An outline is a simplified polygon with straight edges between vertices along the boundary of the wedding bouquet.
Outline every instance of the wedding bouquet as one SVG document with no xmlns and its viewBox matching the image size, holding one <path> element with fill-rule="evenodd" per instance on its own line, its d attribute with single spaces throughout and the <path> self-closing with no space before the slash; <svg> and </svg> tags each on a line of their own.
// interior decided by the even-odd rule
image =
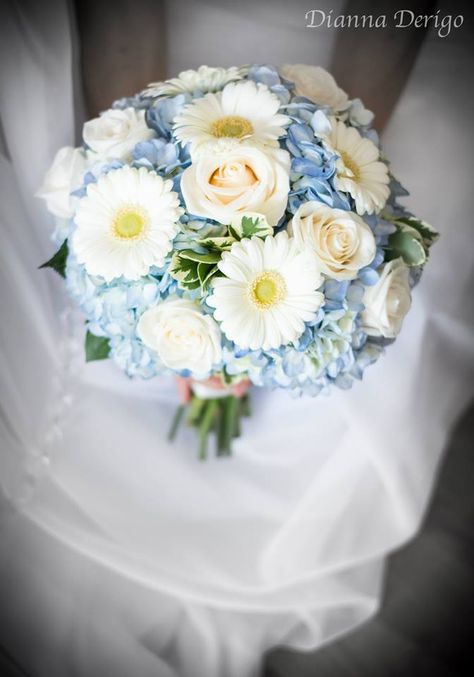
<svg viewBox="0 0 474 677">
<path fill-rule="evenodd" d="M 316 395 L 333 384 L 347 389 L 396 337 L 411 303 L 410 289 L 418 280 L 436 233 L 397 202 L 406 192 L 391 173 L 372 125 L 373 114 L 357 99 L 351 100 L 323 68 L 301 65 L 280 67 L 254 65 L 227 69 L 203 66 L 150 86 L 137 96 L 116 101 L 109 110 L 84 124 L 82 147 L 60 149 L 39 193 L 56 219 L 54 239 L 60 250 L 45 264 L 65 277 L 67 288 L 87 317 L 86 360 L 112 358 L 127 375 L 147 378 L 174 372 L 183 403 L 169 433 L 173 437 L 182 414 L 199 429 L 200 457 L 206 457 L 209 434 L 215 431 L 217 454 L 229 454 L 232 438 L 239 433 L 239 416 L 249 413 L 249 385 L 286 389 L 292 395 Z"/>
</svg>

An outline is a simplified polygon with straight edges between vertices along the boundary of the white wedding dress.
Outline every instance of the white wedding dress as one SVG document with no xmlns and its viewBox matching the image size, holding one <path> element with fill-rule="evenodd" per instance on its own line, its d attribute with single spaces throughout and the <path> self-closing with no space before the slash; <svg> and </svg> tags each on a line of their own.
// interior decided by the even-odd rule
<svg viewBox="0 0 474 677">
<path fill-rule="evenodd" d="M 83 321 L 68 302 L 59 277 L 36 267 L 51 254 L 50 220 L 39 200 L 32 197 L 59 146 L 74 143 L 73 32 L 67 5 L 59 0 L 50 3 L 12 2 L 2 15 L 0 113 L 6 144 L 1 153 L 1 258 L 2 319 L 0 463 L 2 514 L 0 524 L 1 642 L 36 677 L 131 677 L 248 677 L 258 674 L 263 652 L 277 645 L 313 649 L 359 624 L 378 609 L 385 555 L 414 535 L 422 518 L 440 456 L 451 426 L 473 394 L 472 253 L 472 140 L 470 136 L 469 36 L 447 39 L 429 36 L 383 140 L 395 173 L 412 192 L 407 204 L 441 232 L 399 339 L 351 391 L 334 391 L 329 398 L 292 400 L 283 392 L 255 392 L 253 413 L 231 459 L 197 462 L 192 432 L 182 434 L 172 447 L 164 440 L 176 400 L 172 381 L 129 382 L 111 363 L 84 364 L 82 349 Z M 170 74 L 203 63 L 228 65 L 246 62 L 305 62 L 328 66 L 334 31 L 304 31 L 305 3 L 254 3 L 216 2 L 168 3 Z"/>
</svg>

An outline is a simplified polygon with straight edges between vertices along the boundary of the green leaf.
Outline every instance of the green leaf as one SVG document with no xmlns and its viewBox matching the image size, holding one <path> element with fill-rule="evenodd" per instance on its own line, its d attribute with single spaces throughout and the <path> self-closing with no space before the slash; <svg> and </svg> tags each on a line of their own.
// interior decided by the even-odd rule
<svg viewBox="0 0 474 677">
<path fill-rule="evenodd" d="M 185 283 L 189 283 L 194 282 L 199 280 L 198 271 L 197 273 L 198 265 L 200 265 L 193 262 L 192 261 L 193 265 L 188 268 L 186 273 L 181 281 L 181 282 Z"/>
<path fill-rule="evenodd" d="M 189 282 L 184 281 L 180 282 L 178 282 L 178 284 L 181 288 L 189 290 L 193 290 L 197 289 L 201 287 L 201 284 L 199 280 L 193 280 Z"/>
<path fill-rule="evenodd" d="M 66 263 L 69 252 L 68 244 L 66 239 L 62 244 L 59 250 L 53 255 L 51 259 L 39 266 L 39 269 L 46 268 L 52 268 L 60 275 L 64 278 L 65 274 Z"/>
<path fill-rule="evenodd" d="M 198 274 L 199 280 L 203 289 L 210 283 L 212 278 L 217 275 L 221 274 L 217 266 L 201 263 L 198 266 Z"/>
<path fill-rule="evenodd" d="M 186 409 L 185 405 L 180 405 L 177 409 L 174 417 L 172 423 L 171 427 L 168 434 L 168 441 L 174 441 L 177 431 L 181 422 Z"/>
<path fill-rule="evenodd" d="M 171 276 L 174 279 L 178 281 L 183 278 L 183 266 L 182 262 L 179 257 L 179 253 L 175 252 L 172 257 L 168 271 Z"/>
<path fill-rule="evenodd" d="M 197 269 L 197 263 L 190 260 L 180 258 L 180 252 L 176 252 L 172 258 L 169 270 L 170 275 L 181 285 L 196 281 L 198 280 Z"/>
<path fill-rule="evenodd" d="M 398 230 L 410 235 L 412 237 L 418 241 L 422 244 L 423 244 L 423 239 L 419 232 L 416 229 L 409 225 L 405 223 L 400 223 L 396 225 Z"/>
<path fill-rule="evenodd" d="M 230 248 L 235 241 L 235 239 L 231 237 L 210 237 L 200 241 L 200 244 L 211 252 L 221 252 Z"/>
<path fill-rule="evenodd" d="M 241 234 L 231 225 L 229 225 L 228 228 L 229 233 L 232 238 L 239 241 L 241 238 Z"/>
<path fill-rule="evenodd" d="M 191 250 L 185 250 L 185 258 L 182 257 L 182 251 L 177 252 L 173 255 L 169 271 L 171 276 L 177 281 L 179 286 L 184 289 L 193 290 L 203 287 L 210 282 L 212 276 L 218 274 L 219 270 L 215 264 L 216 260 L 220 260 L 220 254 L 197 254 Z M 194 258 L 186 258 L 189 251 Z M 196 259 L 200 258 L 206 259 L 202 261 Z"/>
<path fill-rule="evenodd" d="M 237 240 L 240 240 L 246 238 L 251 238 L 252 236 L 265 237 L 273 233 L 273 228 L 268 223 L 265 217 L 259 214 L 248 213 L 247 215 L 242 215 L 240 222 L 239 224 L 235 219 L 228 227 L 228 231 L 230 236 Z"/>
<path fill-rule="evenodd" d="M 248 238 L 254 235 L 257 235 L 260 230 L 265 230 L 259 226 L 261 220 L 257 218 L 253 219 L 249 217 L 243 216 L 241 223 L 242 233 L 242 237 Z"/>
<path fill-rule="evenodd" d="M 85 339 L 85 344 L 86 362 L 105 359 L 109 357 L 110 349 L 110 344 L 107 338 L 94 335 L 89 331 L 87 331 Z"/>
<path fill-rule="evenodd" d="M 388 260 L 395 259 L 401 257 L 408 266 L 421 266 L 426 260 L 426 254 L 422 244 L 408 229 L 399 229 L 389 237 L 387 250 L 389 254 Z"/>
<path fill-rule="evenodd" d="M 273 229 L 269 225 L 266 220 L 264 216 L 257 216 L 254 218 L 247 216 L 243 216 L 241 223 L 242 237 L 249 238 L 255 235 L 260 237 L 264 237 L 272 233 Z"/>
<path fill-rule="evenodd" d="M 436 241 L 439 237 L 439 233 L 433 229 L 431 225 L 414 217 L 404 217 L 396 219 L 395 224 L 403 224 L 408 226 L 416 230 L 422 238 L 427 244 L 429 246 Z"/>
<path fill-rule="evenodd" d="M 207 277 L 212 268 L 215 267 L 206 263 L 199 263 L 197 266 L 197 272 L 198 278 L 202 286 L 204 285 L 204 281 Z"/>
<path fill-rule="evenodd" d="M 222 276 L 222 274 L 217 266 L 213 266 L 208 272 L 202 283 L 203 288 L 204 288 L 209 285 L 213 277 L 218 276 Z"/>
<path fill-rule="evenodd" d="M 186 249 L 179 251 L 179 259 L 185 259 L 190 260 L 199 263 L 209 263 L 211 264 L 216 263 L 220 260 L 221 256 L 219 252 L 198 253 L 190 249 Z"/>
</svg>

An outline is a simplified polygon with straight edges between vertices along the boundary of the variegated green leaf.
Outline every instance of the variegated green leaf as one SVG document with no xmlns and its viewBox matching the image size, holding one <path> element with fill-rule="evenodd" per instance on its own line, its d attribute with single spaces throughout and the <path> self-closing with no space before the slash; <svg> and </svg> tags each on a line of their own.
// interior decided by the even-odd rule
<svg viewBox="0 0 474 677">
<path fill-rule="evenodd" d="M 396 232 L 390 235 L 387 248 L 388 254 L 387 259 L 390 260 L 401 257 L 408 266 L 419 266 L 424 264 L 426 260 L 426 254 L 422 243 L 419 238 L 417 232 L 417 238 L 413 233 L 411 228 L 399 228 Z"/>
<path fill-rule="evenodd" d="M 228 227 L 229 233 L 232 237 L 239 240 L 245 238 L 250 238 L 254 236 L 262 237 L 262 238 L 273 233 L 273 228 L 268 223 L 266 219 L 263 215 L 257 213 L 249 212 L 233 219 L 231 223 Z"/>
<path fill-rule="evenodd" d="M 236 240 L 240 240 L 241 238 L 241 234 L 237 231 L 236 227 L 235 229 L 232 225 L 229 225 L 228 228 L 229 234 L 232 238 Z"/>
<path fill-rule="evenodd" d="M 202 286 L 204 284 L 204 280 L 205 280 L 209 272 L 212 268 L 213 266 L 206 263 L 199 263 L 197 266 L 197 272 L 198 278 Z"/>
<path fill-rule="evenodd" d="M 201 287 L 201 283 L 198 279 L 197 280 L 193 280 L 188 282 L 184 281 L 178 282 L 179 286 L 183 288 L 184 289 L 191 290 L 195 290 Z"/>
<path fill-rule="evenodd" d="M 265 236 L 271 234 L 272 230 L 269 226 L 265 218 L 261 217 L 262 218 L 257 217 L 253 218 L 247 216 L 243 216 L 241 223 L 242 237 L 249 238 L 255 235 L 258 236 Z"/>
<path fill-rule="evenodd" d="M 414 217 L 402 217 L 395 220 L 396 225 L 403 224 L 408 226 L 416 230 L 427 245 L 429 246 L 433 243 L 439 238 L 439 234 L 434 229 L 431 225 Z"/>
<path fill-rule="evenodd" d="M 234 237 L 226 237 L 213 237 L 204 239 L 200 241 L 200 244 L 211 252 L 221 252 L 230 248 L 235 241 Z"/>
<path fill-rule="evenodd" d="M 203 263 L 214 264 L 218 262 L 221 257 L 220 253 L 216 252 L 198 253 L 190 249 L 180 250 L 179 255 L 180 259 L 187 259 L 194 262 L 199 263 Z"/>
<path fill-rule="evenodd" d="M 214 267 L 210 268 L 206 276 L 203 280 L 202 284 L 203 288 L 205 288 L 209 285 L 211 281 L 215 276 L 222 275 L 220 271 L 217 266 L 212 266 Z"/>
<path fill-rule="evenodd" d="M 192 262 L 186 260 L 182 260 L 180 257 L 179 252 L 175 252 L 172 257 L 169 269 L 169 273 L 173 279 L 177 280 L 178 282 L 184 279 L 189 272 L 189 271 L 193 266 Z"/>
</svg>

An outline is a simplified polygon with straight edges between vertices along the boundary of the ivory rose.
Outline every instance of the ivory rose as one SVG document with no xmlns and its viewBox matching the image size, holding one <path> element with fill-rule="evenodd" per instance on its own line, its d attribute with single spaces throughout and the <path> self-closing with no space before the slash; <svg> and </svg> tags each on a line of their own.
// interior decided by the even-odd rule
<svg viewBox="0 0 474 677">
<path fill-rule="evenodd" d="M 257 212 L 265 216 L 270 226 L 275 226 L 285 211 L 289 189 L 289 172 L 290 162 L 288 153 L 281 149 L 264 152 L 258 148 L 241 144 L 225 144 L 211 154 L 205 154 L 197 159 L 184 171 L 181 181 L 181 188 L 188 212 L 194 215 L 209 218 L 224 224 L 230 223 L 234 218 L 247 212 Z"/>
<path fill-rule="evenodd" d="M 138 143 L 153 138 L 154 132 L 146 126 L 144 111 L 135 109 L 130 107 L 123 110 L 115 109 L 107 110 L 98 117 L 85 123 L 83 129 L 83 138 L 88 147 L 103 159 L 113 159 L 126 160 L 130 158 L 134 146 Z"/>
<path fill-rule="evenodd" d="M 159 358 L 168 367 L 175 370 L 188 370 L 196 377 L 206 377 L 214 365 L 220 362 L 222 355 L 220 329 L 212 317 L 201 312 L 198 304 L 192 301 L 176 297 L 171 297 L 164 302 L 145 311 L 140 318 L 137 327 L 137 333 L 145 345 L 158 353 Z"/>
<path fill-rule="evenodd" d="M 63 147 L 57 153 L 50 168 L 44 178 L 43 183 L 35 196 L 45 200 L 48 211 L 58 218 L 69 219 L 74 215 L 74 199 L 70 193 L 78 188 L 81 184 L 87 165 L 86 155 L 82 149 L 70 147 Z"/>
<path fill-rule="evenodd" d="M 360 269 L 371 263 L 375 255 L 376 249 L 376 243 L 372 232 L 368 225 L 355 213 L 329 207 L 316 201 L 309 201 L 304 203 L 299 207 L 292 220 L 289 227 L 290 231 L 298 242 L 311 248 L 317 257 L 321 272 L 337 280 L 354 279 Z"/>
<path fill-rule="evenodd" d="M 339 87 L 331 74 L 321 67 L 302 64 L 286 64 L 281 67 L 280 72 L 283 77 L 295 83 L 295 94 L 298 96 L 303 96 L 317 104 L 329 106 L 337 111 L 347 108 L 349 102 L 347 94 Z"/>
<path fill-rule="evenodd" d="M 395 338 L 401 329 L 403 320 L 411 305 L 411 299 L 409 281 L 409 269 L 400 257 L 387 263 L 383 268 L 378 282 L 373 286 L 367 287 L 363 300 L 365 308 L 362 314 L 362 328 L 369 336 L 383 336 L 387 338 Z"/>
</svg>

